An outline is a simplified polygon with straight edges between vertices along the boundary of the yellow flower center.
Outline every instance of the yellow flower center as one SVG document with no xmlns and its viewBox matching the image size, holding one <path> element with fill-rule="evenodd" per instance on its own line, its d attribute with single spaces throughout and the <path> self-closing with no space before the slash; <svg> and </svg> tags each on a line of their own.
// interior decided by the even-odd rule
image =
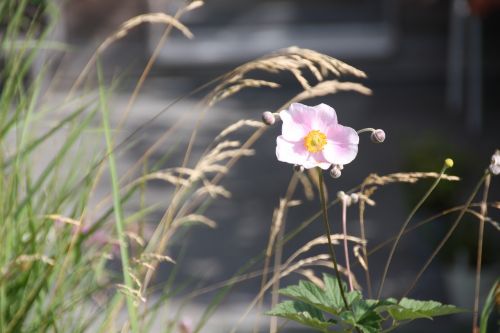
<svg viewBox="0 0 500 333">
<path fill-rule="evenodd" d="M 317 130 L 311 130 L 304 139 L 304 145 L 307 150 L 312 153 L 316 153 L 322 151 L 327 142 L 327 138 L 325 134 Z"/>
</svg>

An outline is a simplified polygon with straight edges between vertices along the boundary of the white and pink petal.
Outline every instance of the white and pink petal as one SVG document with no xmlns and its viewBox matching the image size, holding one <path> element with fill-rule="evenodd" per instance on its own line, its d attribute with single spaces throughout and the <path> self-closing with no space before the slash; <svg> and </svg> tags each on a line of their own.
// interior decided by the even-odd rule
<svg viewBox="0 0 500 333">
<path fill-rule="evenodd" d="M 316 167 L 327 169 L 333 164 L 347 164 L 354 160 L 358 151 L 359 137 L 356 131 L 349 127 L 343 126 L 338 124 L 337 116 L 335 110 L 326 104 L 321 104 L 311 107 L 298 103 L 292 103 L 288 110 L 281 111 L 280 115 L 283 122 L 282 129 L 282 136 L 277 138 L 277 143 L 276 154 L 279 161 L 300 165 L 308 169 Z M 326 134 L 327 142 L 322 151 L 315 153 L 308 151 L 304 144 L 304 139 L 312 130 L 316 130 Z"/>
<path fill-rule="evenodd" d="M 303 164 L 304 168 L 309 169 L 317 167 L 319 167 L 322 169 L 327 170 L 332 165 L 326 160 L 321 152 L 315 153 L 309 153 L 308 151 L 308 155 L 307 158 Z"/>
<path fill-rule="evenodd" d="M 292 164 L 303 165 L 306 161 L 308 157 L 309 152 L 305 148 L 302 142 L 291 142 L 285 139 L 282 135 L 277 138 L 276 156 L 279 161 L 288 163 Z"/>
<path fill-rule="evenodd" d="M 331 107 L 323 103 L 313 107 L 309 107 L 311 110 L 311 121 L 310 125 L 312 129 L 322 131 L 320 132 L 327 133 L 328 129 L 337 125 L 338 123 L 337 116 L 335 110 Z"/>
<path fill-rule="evenodd" d="M 359 136 L 356 130 L 352 128 L 338 124 L 330 127 L 326 133 L 327 139 L 339 144 L 346 145 L 352 144 L 357 145 L 359 144 Z"/>
<path fill-rule="evenodd" d="M 341 144 L 327 139 L 327 143 L 324 148 L 322 152 L 324 157 L 329 163 L 334 164 L 338 164 L 343 165 L 347 164 L 351 162 L 356 158 L 358 151 L 358 144 Z"/>
<path fill-rule="evenodd" d="M 308 126 L 304 124 L 304 120 L 302 120 L 303 115 L 299 114 L 293 114 L 288 110 L 284 110 L 279 113 L 282 123 L 282 136 L 287 140 L 296 142 L 304 138 L 310 130 Z"/>
</svg>

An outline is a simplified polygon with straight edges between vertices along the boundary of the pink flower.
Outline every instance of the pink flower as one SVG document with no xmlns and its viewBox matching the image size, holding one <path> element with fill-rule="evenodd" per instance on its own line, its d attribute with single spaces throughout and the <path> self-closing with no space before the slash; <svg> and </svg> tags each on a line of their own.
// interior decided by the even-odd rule
<svg viewBox="0 0 500 333">
<path fill-rule="evenodd" d="M 322 104 L 312 107 L 297 103 L 293 103 L 288 110 L 283 110 L 279 114 L 283 122 L 282 129 L 282 135 L 277 138 L 277 143 L 276 154 L 279 161 L 300 165 L 308 169 L 316 167 L 327 169 L 332 165 L 344 165 L 353 161 L 357 154 L 358 150 L 359 137 L 356 131 L 352 128 L 338 124 L 337 116 L 335 110 L 326 104 Z"/>
</svg>

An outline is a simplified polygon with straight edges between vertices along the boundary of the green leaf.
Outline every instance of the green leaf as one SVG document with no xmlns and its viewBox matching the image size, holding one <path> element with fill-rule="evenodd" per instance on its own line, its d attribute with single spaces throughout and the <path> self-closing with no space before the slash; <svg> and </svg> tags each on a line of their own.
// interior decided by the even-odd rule
<svg viewBox="0 0 500 333">
<path fill-rule="evenodd" d="M 333 325 L 334 323 L 326 321 L 323 316 L 322 312 L 312 306 L 303 302 L 297 301 L 286 301 L 278 304 L 275 308 L 265 314 L 272 316 L 276 316 L 295 321 L 312 328 L 318 329 L 322 332 L 328 332 L 328 327 Z"/>
<path fill-rule="evenodd" d="M 327 274 L 323 274 L 323 279 L 325 286 L 325 292 L 330 304 L 336 308 L 341 309 L 345 307 L 345 304 L 341 296 L 341 292 L 337 278 Z M 347 301 L 349 304 L 358 296 L 351 293 L 350 298 L 347 294 L 347 286 L 342 280 L 341 283 L 342 287 L 346 295 Z"/>
<path fill-rule="evenodd" d="M 488 295 L 486 300 L 481 314 L 480 323 L 480 333 L 487 333 L 488 320 L 491 313 L 494 307 L 495 301 L 495 294 L 497 290 L 500 290 L 500 279 L 497 279 L 493 285 Z"/>
<path fill-rule="evenodd" d="M 428 301 L 413 300 L 413 299 L 404 298 L 398 303 L 392 299 L 387 300 L 390 302 L 393 301 L 393 305 L 384 306 L 384 308 L 391 316 L 393 318 L 398 321 L 420 319 L 424 318 L 428 319 L 432 319 L 432 317 L 447 315 L 464 312 L 466 310 L 450 305 L 442 305 L 444 304 L 432 300 Z"/>
<path fill-rule="evenodd" d="M 316 285 L 308 281 L 300 281 L 298 285 L 294 285 L 280 290 L 280 293 L 284 295 L 308 304 L 319 309 L 332 314 L 337 315 L 342 311 L 343 303 L 339 303 L 334 295 L 330 294 Z"/>
<path fill-rule="evenodd" d="M 364 333 L 375 333 L 380 332 L 381 326 L 382 318 L 377 311 L 378 301 L 370 300 L 362 300 L 360 292 L 352 292 L 348 294 L 357 293 L 360 297 L 354 300 L 350 305 L 352 311 L 345 311 L 341 316 L 346 322 L 356 327 Z"/>
<path fill-rule="evenodd" d="M 345 310 L 345 304 L 342 298 L 338 281 L 336 278 L 326 274 L 323 274 L 323 279 L 325 288 L 323 289 L 311 282 L 307 281 L 300 281 L 298 285 L 294 285 L 280 290 L 280 293 L 291 298 L 304 302 L 330 314 L 337 315 Z M 361 294 L 358 291 L 348 292 L 346 284 L 341 281 L 347 301 L 348 304 L 362 298 Z"/>
</svg>

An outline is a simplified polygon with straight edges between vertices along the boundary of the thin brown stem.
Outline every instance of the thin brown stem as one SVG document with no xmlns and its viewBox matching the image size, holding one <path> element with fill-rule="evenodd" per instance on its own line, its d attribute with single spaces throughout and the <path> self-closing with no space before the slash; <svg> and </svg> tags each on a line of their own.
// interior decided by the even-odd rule
<svg viewBox="0 0 500 333">
<path fill-rule="evenodd" d="M 409 223 L 417 211 L 422 205 L 436 187 L 438 184 L 447 168 L 449 167 L 445 164 L 442 169 L 439 175 L 435 180 L 431 187 L 428 190 L 413 209 L 403 224 L 391 249 L 387 260 L 385 266 L 382 277 L 381 282 L 377 295 L 377 299 L 380 299 L 389 268 L 393 258 L 396 249 L 403 234 Z"/>
<path fill-rule="evenodd" d="M 169 35 L 173 28 L 173 24 L 168 24 L 159 40 L 142 73 L 129 99 L 123 116 L 118 126 L 120 129 L 127 119 L 130 112 L 144 83 L 159 55 Z M 186 7 L 183 7 L 177 11 L 174 17 L 175 20 L 178 20 L 185 11 Z"/>
<path fill-rule="evenodd" d="M 480 220 L 478 236 L 477 258 L 476 265 L 476 274 L 475 289 L 474 308 L 473 313 L 472 332 L 475 333 L 479 332 L 478 322 L 479 312 L 479 304 L 480 282 L 481 275 L 482 255 L 485 219 L 487 215 L 487 201 L 491 178 L 491 174 L 486 170 L 487 174 L 484 182 L 483 197 L 480 206 Z"/>
<path fill-rule="evenodd" d="M 350 265 L 349 253 L 348 249 L 347 236 L 347 204 L 346 198 L 342 198 L 342 222 L 344 238 L 343 242 L 344 244 L 344 251 L 346 264 L 346 268 L 348 273 L 348 279 L 350 291 L 353 291 L 353 285 L 351 272 Z"/>
<path fill-rule="evenodd" d="M 444 237 L 433 252 L 424 265 L 418 273 L 408 289 L 405 292 L 402 297 L 403 298 L 407 296 L 411 292 L 422 275 L 435 257 L 453 233 L 470 206 L 479 189 L 485 180 L 486 176 L 486 172 L 480 180 L 476 185 L 472 193 L 463 207 L 459 215 L 454 222 L 452 226 Z"/>
<path fill-rule="evenodd" d="M 365 209 L 366 205 L 364 200 L 360 200 L 359 205 L 359 219 L 361 235 L 361 238 L 364 242 L 362 246 L 362 251 L 363 259 L 366 265 L 365 272 L 365 277 L 368 293 L 369 298 L 372 298 L 372 294 L 373 294 L 371 281 L 370 274 L 368 258 L 366 241 L 364 217 Z M 364 187 L 362 187 L 360 192 L 363 193 L 364 191 Z"/>
<path fill-rule="evenodd" d="M 271 292 L 271 308 L 273 308 L 278 304 L 279 300 L 279 292 L 280 285 L 279 272 L 281 268 L 282 264 L 283 246 L 283 240 L 285 232 L 286 219 L 288 208 L 288 202 L 290 201 L 293 194 L 294 193 L 298 183 L 298 176 L 294 173 L 291 180 L 286 193 L 285 198 L 286 202 L 282 218 L 282 222 L 279 228 L 278 234 L 276 238 L 275 250 L 274 263 L 274 273 L 275 277 Z M 278 326 L 277 317 L 272 316 L 270 320 L 270 333 L 276 333 Z"/>
<path fill-rule="evenodd" d="M 204 287 L 193 291 L 185 297 L 188 301 L 201 295 L 217 290 L 226 286 L 230 284 L 234 284 L 242 282 L 257 277 L 262 276 L 264 270 L 258 270 L 239 275 Z M 429 223 L 438 218 L 452 213 L 458 211 L 464 207 L 466 207 L 463 204 L 462 206 L 454 207 L 444 211 L 431 217 L 421 221 L 405 231 L 405 235 Z M 396 235 L 379 244 L 367 253 L 367 256 L 371 255 L 377 252 L 381 249 L 386 246 L 392 241 L 396 239 Z M 292 238 L 288 237 L 281 242 L 281 246 Z M 270 268 L 269 272 L 273 272 L 275 270 Z M 291 263 L 285 264 L 287 267 Z M 354 267 L 358 264 L 354 263 Z M 471 204 L 472 207 L 476 204 Z M 472 211 L 468 210 L 469 214 Z M 291 232 L 295 235 L 297 233 Z"/>
<path fill-rule="evenodd" d="M 278 276 L 281 267 L 281 263 L 283 243 L 282 241 L 284 234 L 287 209 L 287 204 L 295 191 L 298 181 L 298 176 L 294 173 L 290 179 L 284 199 L 284 203 L 280 202 L 280 207 L 277 209 L 283 209 L 281 216 L 282 217 L 274 216 L 267 247 L 265 254 L 264 266 L 262 272 L 261 284 L 260 291 L 265 287 L 270 269 L 271 258 L 274 249 L 275 257 L 274 268 L 272 268 L 271 272 L 277 272 Z M 255 319 L 253 332 L 257 333 L 259 330 L 261 316 L 260 315 L 262 307 L 263 298 L 260 298 L 256 306 L 257 317 Z M 271 294 L 272 296 L 272 303 L 271 307 L 272 309 L 277 302 L 277 297 L 279 286 L 279 278 L 273 285 Z M 273 324 L 273 317 L 271 317 L 271 326 L 272 326 L 276 326 L 277 322 Z M 270 331 L 272 332 L 274 328 L 270 327 Z M 276 232 L 275 227 L 279 230 Z"/>
</svg>

